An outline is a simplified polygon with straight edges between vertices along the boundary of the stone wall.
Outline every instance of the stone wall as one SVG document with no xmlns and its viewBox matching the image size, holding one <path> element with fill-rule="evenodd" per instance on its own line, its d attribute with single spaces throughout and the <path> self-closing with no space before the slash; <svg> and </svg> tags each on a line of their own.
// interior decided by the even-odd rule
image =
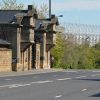
<svg viewBox="0 0 100 100">
<path fill-rule="evenodd" d="M 5 71 L 12 71 L 12 51 L 10 49 L 0 48 L 0 72 Z"/>
</svg>

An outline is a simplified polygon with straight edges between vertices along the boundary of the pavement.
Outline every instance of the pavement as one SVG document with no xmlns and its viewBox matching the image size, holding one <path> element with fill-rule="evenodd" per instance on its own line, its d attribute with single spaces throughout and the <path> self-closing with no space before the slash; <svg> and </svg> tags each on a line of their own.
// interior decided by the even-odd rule
<svg viewBox="0 0 100 100">
<path fill-rule="evenodd" d="M 46 73 L 57 72 L 62 71 L 65 72 L 63 71 L 67 72 L 65 71 L 69 72 L 82 71 L 87 71 L 100 72 L 100 70 L 96 69 L 98 70 L 84 70 L 70 69 L 60 69 L 52 68 L 50 69 L 36 69 L 25 71 L 17 71 L 19 72 L 14 71 L 4 72 L 0 72 L 0 77 L 14 76 L 28 75 L 39 74 Z"/>
<path fill-rule="evenodd" d="M 0 72 L 0 77 L 14 76 L 27 75 L 38 74 L 45 73 L 56 72 L 64 70 L 62 69 L 32 69 L 34 70 L 25 71 L 21 71 L 15 72 L 17 71 L 4 72 Z"/>
</svg>

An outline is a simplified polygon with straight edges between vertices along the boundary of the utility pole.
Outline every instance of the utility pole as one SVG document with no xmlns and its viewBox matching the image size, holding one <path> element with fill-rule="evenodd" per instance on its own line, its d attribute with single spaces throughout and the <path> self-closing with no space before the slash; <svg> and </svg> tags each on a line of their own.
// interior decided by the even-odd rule
<svg viewBox="0 0 100 100">
<path fill-rule="evenodd" d="M 49 0 L 49 18 L 51 18 L 51 0 Z"/>
</svg>

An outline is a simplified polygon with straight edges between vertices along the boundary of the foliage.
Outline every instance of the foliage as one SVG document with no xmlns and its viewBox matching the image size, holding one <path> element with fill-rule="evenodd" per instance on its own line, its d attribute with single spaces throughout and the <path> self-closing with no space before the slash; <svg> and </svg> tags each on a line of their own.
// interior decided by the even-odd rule
<svg viewBox="0 0 100 100">
<path fill-rule="evenodd" d="M 46 18 L 48 15 L 48 6 L 45 4 L 40 5 L 40 7 L 36 6 L 34 2 L 33 7 L 33 8 L 37 9 L 38 15 L 38 17 L 42 19 L 42 18 Z"/>
<path fill-rule="evenodd" d="M 56 35 L 57 35 L 56 41 L 56 45 L 55 46 L 52 50 L 51 53 L 54 58 L 54 65 L 52 66 L 59 67 L 60 67 L 61 63 L 62 55 L 63 57 L 64 50 L 63 37 L 61 33 L 57 33 Z"/>
<path fill-rule="evenodd" d="M 72 39 L 73 36 L 68 36 L 71 38 L 61 38 L 66 36 L 63 35 L 65 34 L 60 34 L 60 36 L 57 35 L 57 40 L 56 44 L 57 43 L 54 49 L 53 50 L 53 56 L 55 57 L 55 61 L 56 65 L 55 63 L 54 66 L 66 69 L 66 68 L 75 69 L 87 69 L 100 68 L 100 43 L 99 43 L 92 47 L 88 45 L 90 44 L 85 43 L 80 45 L 79 45 L 73 41 L 73 37 Z"/>
<path fill-rule="evenodd" d="M 98 43 L 94 46 L 94 51 L 95 63 L 95 68 L 100 68 L 100 42 Z"/>
<path fill-rule="evenodd" d="M 17 4 L 16 1 L 17 0 L 2 0 L 1 7 L 1 9 L 6 10 L 10 9 L 11 10 L 16 10 L 21 9 L 25 6 L 24 5 L 20 3 L 21 4 Z"/>
<path fill-rule="evenodd" d="M 46 4 L 42 4 L 38 10 L 39 19 L 40 18 L 46 18 L 48 14 L 48 6 Z"/>
</svg>

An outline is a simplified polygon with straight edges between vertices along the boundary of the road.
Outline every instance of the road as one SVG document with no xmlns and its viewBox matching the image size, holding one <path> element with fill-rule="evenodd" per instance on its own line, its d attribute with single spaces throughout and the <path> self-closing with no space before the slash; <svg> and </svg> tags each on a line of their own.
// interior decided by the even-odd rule
<svg viewBox="0 0 100 100">
<path fill-rule="evenodd" d="M 65 70 L 63 71 L 55 72 L 30 75 L 17 76 L 1 77 L 0 80 L 0 100 L 100 100 L 100 71 L 86 71 L 82 70 L 78 71 L 69 71 Z"/>
</svg>

